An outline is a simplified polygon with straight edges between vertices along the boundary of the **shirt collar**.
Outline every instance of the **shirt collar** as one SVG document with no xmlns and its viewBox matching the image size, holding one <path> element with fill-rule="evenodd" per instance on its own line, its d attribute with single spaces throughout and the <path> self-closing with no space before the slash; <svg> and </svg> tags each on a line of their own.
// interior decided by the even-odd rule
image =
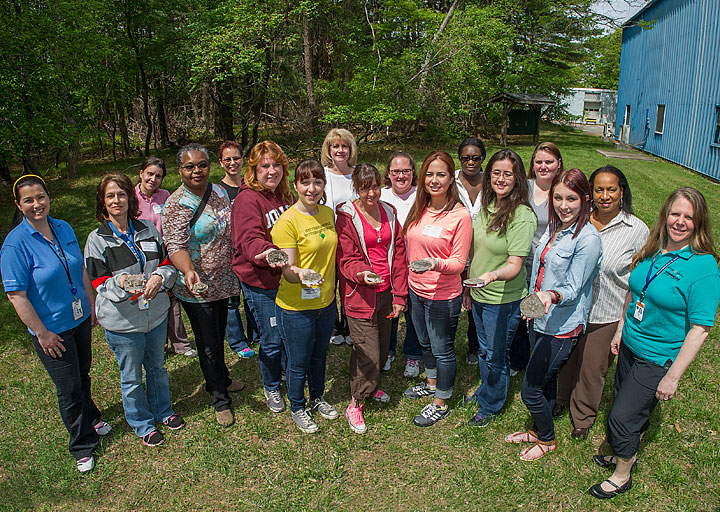
<svg viewBox="0 0 720 512">
<path fill-rule="evenodd" d="M 25 217 L 24 217 L 19 225 L 20 229 L 24 230 L 27 234 L 43 239 L 43 235 L 39 232 L 29 223 Z M 52 230 L 56 233 L 58 232 L 58 228 L 57 223 L 53 218 L 48 215 L 47 219 L 50 226 Z"/>
<path fill-rule="evenodd" d="M 678 256 L 683 259 L 687 260 L 691 258 L 694 254 L 690 246 L 690 244 L 682 249 L 675 251 L 669 251 L 662 256 L 667 256 L 674 257 L 674 255 Z"/>
</svg>

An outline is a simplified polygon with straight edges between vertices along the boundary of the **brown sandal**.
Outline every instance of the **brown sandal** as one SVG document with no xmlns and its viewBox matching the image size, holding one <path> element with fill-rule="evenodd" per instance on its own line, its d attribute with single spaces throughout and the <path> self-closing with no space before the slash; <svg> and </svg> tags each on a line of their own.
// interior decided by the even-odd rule
<svg viewBox="0 0 720 512">
<path fill-rule="evenodd" d="M 534 443 L 538 440 L 538 436 L 533 430 L 529 430 L 524 432 L 521 431 L 510 434 L 505 437 L 505 442 L 513 443 L 517 444 L 526 443 Z"/>
<path fill-rule="evenodd" d="M 556 448 L 556 440 L 549 441 L 545 442 L 546 441 L 537 440 L 534 444 L 520 452 L 520 457 L 522 460 L 527 461 L 537 460 L 541 458 L 551 451 L 554 451 Z M 541 453 L 539 456 L 531 458 L 526 457 L 530 452 L 532 450 L 537 447 L 540 449 Z"/>
</svg>

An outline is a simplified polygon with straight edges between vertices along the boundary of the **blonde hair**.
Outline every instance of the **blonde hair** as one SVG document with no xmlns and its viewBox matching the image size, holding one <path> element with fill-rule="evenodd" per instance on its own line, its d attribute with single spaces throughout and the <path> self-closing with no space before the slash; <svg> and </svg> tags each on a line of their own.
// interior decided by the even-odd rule
<svg viewBox="0 0 720 512">
<path fill-rule="evenodd" d="M 357 161 L 357 147 L 355 139 L 351 132 L 342 128 L 332 128 L 327 134 L 322 145 L 321 154 L 321 164 L 326 167 L 330 167 L 334 166 L 334 162 L 330 154 L 330 146 L 338 139 L 346 143 L 350 148 L 350 154 L 347 161 L 348 161 L 349 166 L 353 167 Z"/>
<path fill-rule="evenodd" d="M 272 141 L 267 140 L 257 143 L 252 149 L 248 157 L 248 164 L 244 176 L 245 183 L 250 188 L 258 192 L 266 190 L 257 180 L 256 171 L 263 157 L 267 156 L 272 159 L 281 164 L 283 168 L 283 175 L 275 192 L 279 194 L 291 204 L 294 200 L 290 190 L 288 179 L 289 174 L 288 167 L 288 158 L 279 145 Z"/>
<path fill-rule="evenodd" d="M 632 259 L 631 268 L 635 268 L 640 262 L 655 255 L 664 245 L 668 237 L 667 228 L 667 222 L 671 208 L 674 202 L 681 197 L 689 201 L 693 208 L 693 217 L 694 229 L 689 242 L 689 247 L 694 254 L 711 254 L 717 262 L 718 258 L 713 241 L 710 219 L 706 201 L 702 193 L 691 187 L 683 187 L 675 190 L 664 203 L 659 213 L 658 218 L 652 229 L 644 246 Z"/>
</svg>

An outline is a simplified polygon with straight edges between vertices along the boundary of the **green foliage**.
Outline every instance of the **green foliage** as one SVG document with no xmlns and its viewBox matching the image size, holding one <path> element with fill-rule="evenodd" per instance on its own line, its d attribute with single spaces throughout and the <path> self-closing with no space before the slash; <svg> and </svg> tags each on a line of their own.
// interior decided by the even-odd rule
<svg viewBox="0 0 720 512">
<path fill-rule="evenodd" d="M 618 29 L 609 34 L 589 40 L 587 44 L 590 55 L 583 73 L 582 74 L 583 85 L 587 87 L 610 89 L 617 89 L 619 80 L 620 58 L 622 38 L 622 29 Z"/>
</svg>

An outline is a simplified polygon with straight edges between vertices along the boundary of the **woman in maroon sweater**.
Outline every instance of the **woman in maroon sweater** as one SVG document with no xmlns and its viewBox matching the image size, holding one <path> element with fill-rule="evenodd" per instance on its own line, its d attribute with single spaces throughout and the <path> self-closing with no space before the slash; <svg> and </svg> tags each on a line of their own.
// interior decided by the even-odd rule
<svg viewBox="0 0 720 512">
<path fill-rule="evenodd" d="M 260 335 L 259 362 L 267 406 L 271 411 L 279 413 L 285 410 L 285 402 L 280 393 L 282 344 L 275 317 L 275 299 L 281 275 L 281 265 L 271 264 L 267 261 L 268 252 L 278 248 L 272 244 L 271 229 L 279 217 L 294 201 L 288 183 L 288 158 L 279 146 L 271 141 L 264 141 L 255 145 L 249 155 L 243 183 L 232 208 L 232 235 L 234 250 L 232 267 L 241 283 L 243 294 L 255 319 Z"/>
<path fill-rule="evenodd" d="M 340 288 L 353 342 L 350 369 L 351 400 L 346 411 L 350 428 L 357 433 L 365 433 L 366 427 L 362 413 L 362 401 L 370 395 L 377 401 L 387 402 L 390 396 L 378 387 L 381 367 L 388 357 L 392 320 L 406 309 L 408 268 L 406 263 L 405 246 L 402 236 L 402 229 L 393 206 L 380 200 L 381 186 L 380 174 L 374 166 L 362 162 L 354 170 L 352 175 L 353 187 L 360 197 L 354 201 L 340 204 L 337 208 L 336 231 L 338 235 L 337 260 L 339 270 Z"/>
</svg>

